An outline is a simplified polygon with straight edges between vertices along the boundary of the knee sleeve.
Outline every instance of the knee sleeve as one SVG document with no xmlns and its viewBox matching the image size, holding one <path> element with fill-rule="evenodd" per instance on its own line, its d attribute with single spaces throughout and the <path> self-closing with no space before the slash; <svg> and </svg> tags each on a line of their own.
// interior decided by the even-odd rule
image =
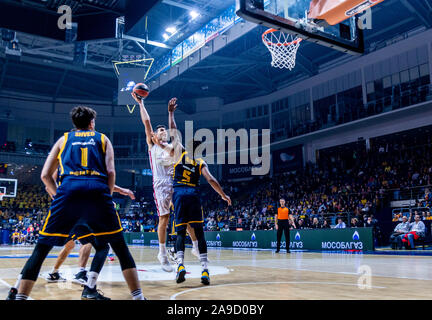
<svg viewBox="0 0 432 320">
<path fill-rule="evenodd" d="M 204 233 L 203 227 L 202 225 L 198 225 L 200 226 L 194 228 L 196 239 L 197 237 L 199 252 L 201 254 L 207 253 L 207 247 L 205 238 Z"/>
<path fill-rule="evenodd" d="M 114 252 L 118 258 L 119 259 L 122 271 L 128 269 L 132 268 L 136 268 L 136 265 L 123 237 L 123 236 L 122 232 L 119 237 L 118 237 L 112 241 L 110 241 L 110 244 Z"/>
<path fill-rule="evenodd" d="M 182 228 L 178 230 L 177 231 L 176 248 L 176 252 L 181 251 L 183 251 L 184 253 L 185 248 L 186 230 L 186 228 Z"/>
<path fill-rule="evenodd" d="M 27 261 L 21 273 L 23 280 L 29 280 L 36 281 L 40 271 L 42 265 L 48 254 L 53 247 L 50 245 L 38 243 L 35 248 L 31 256 Z"/>
</svg>

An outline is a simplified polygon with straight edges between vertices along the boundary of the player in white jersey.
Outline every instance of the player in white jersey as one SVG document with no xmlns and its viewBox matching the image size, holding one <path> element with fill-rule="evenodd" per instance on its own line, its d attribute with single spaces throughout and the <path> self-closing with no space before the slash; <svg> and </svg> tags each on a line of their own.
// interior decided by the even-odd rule
<svg viewBox="0 0 432 320">
<path fill-rule="evenodd" d="M 152 137 L 160 140 L 164 142 L 168 142 L 168 132 L 164 126 L 158 126 L 154 133 L 151 123 L 150 118 L 142 100 L 132 93 L 133 98 L 137 101 L 140 106 L 140 111 L 141 119 L 145 127 L 146 137 L 149 153 L 150 162 L 153 178 L 154 197 L 159 218 L 158 229 L 159 249 L 158 258 L 164 271 L 169 272 L 173 271 L 168 259 L 166 246 L 167 234 L 167 228 L 169 220 L 171 199 L 172 199 L 173 189 L 172 177 L 173 173 L 173 159 L 170 154 L 157 145 L 152 142 Z"/>
<path fill-rule="evenodd" d="M 137 97 L 132 92 L 132 95 L 140 106 L 140 113 L 142 121 L 145 127 L 146 139 L 148 145 L 150 162 L 153 178 L 153 183 L 154 197 L 159 218 L 158 229 L 159 249 L 158 258 L 164 271 L 169 272 L 173 271 L 168 259 L 166 246 L 167 234 L 167 229 L 169 221 L 171 203 L 173 191 L 173 183 L 174 157 L 168 152 L 152 141 L 154 139 L 166 143 L 169 137 L 165 126 L 161 125 L 156 127 L 156 132 L 153 131 L 150 118 L 142 100 Z M 192 254 L 199 258 L 198 241 L 192 228 L 188 227 L 188 231 L 191 237 L 193 243 Z M 169 101 L 168 110 L 174 110 L 177 106 L 177 99 L 174 98 Z"/>
</svg>

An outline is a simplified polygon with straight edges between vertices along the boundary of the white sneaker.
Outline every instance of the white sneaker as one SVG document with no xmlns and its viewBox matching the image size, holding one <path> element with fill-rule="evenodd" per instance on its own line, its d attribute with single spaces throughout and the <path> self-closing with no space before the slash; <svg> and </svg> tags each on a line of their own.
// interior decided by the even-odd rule
<svg viewBox="0 0 432 320">
<path fill-rule="evenodd" d="M 162 270 L 166 272 L 172 272 L 173 270 L 173 269 L 168 260 L 168 259 L 167 255 L 158 254 L 158 256 L 157 257 L 161 264 Z"/>
<path fill-rule="evenodd" d="M 168 257 L 170 261 L 170 262 L 175 263 L 176 263 L 177 256 L 176 255 L 174 248 L 172 248 L 168 250 Z"/>
</svg>

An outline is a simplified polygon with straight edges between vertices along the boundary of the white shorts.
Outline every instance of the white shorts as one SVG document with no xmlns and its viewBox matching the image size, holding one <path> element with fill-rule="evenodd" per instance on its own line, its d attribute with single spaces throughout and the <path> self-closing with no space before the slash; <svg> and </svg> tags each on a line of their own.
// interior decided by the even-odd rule
<svg viewBox="0 0 432 320">
<path fill-rule="evenodd" d="M 158 216 L 162 216 L 170 214 L 170 209 L 172 198 L 173 193 L 173 189 L 172 180 L 159 180 L 154 182 L 153 189 L 154 187 L 154 197 L 158 214 Z"/>
</svg>

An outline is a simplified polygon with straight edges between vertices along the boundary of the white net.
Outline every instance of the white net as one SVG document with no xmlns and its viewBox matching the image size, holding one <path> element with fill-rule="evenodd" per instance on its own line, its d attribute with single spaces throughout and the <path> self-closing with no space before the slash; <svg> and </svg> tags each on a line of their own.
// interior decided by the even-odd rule
<svg viewBox="0 0 432 320">
<path fill-rule="evenodd" d="M 263 33 L 262 38 L 263 42 L 269 50 L 271 54 L 272 58 L 271 64 L 273 67 L 292 70 L 296 64 L 296 57 L 299 46 L 302 39 L 275 29 L 270 29 Z"/>
</svg>

